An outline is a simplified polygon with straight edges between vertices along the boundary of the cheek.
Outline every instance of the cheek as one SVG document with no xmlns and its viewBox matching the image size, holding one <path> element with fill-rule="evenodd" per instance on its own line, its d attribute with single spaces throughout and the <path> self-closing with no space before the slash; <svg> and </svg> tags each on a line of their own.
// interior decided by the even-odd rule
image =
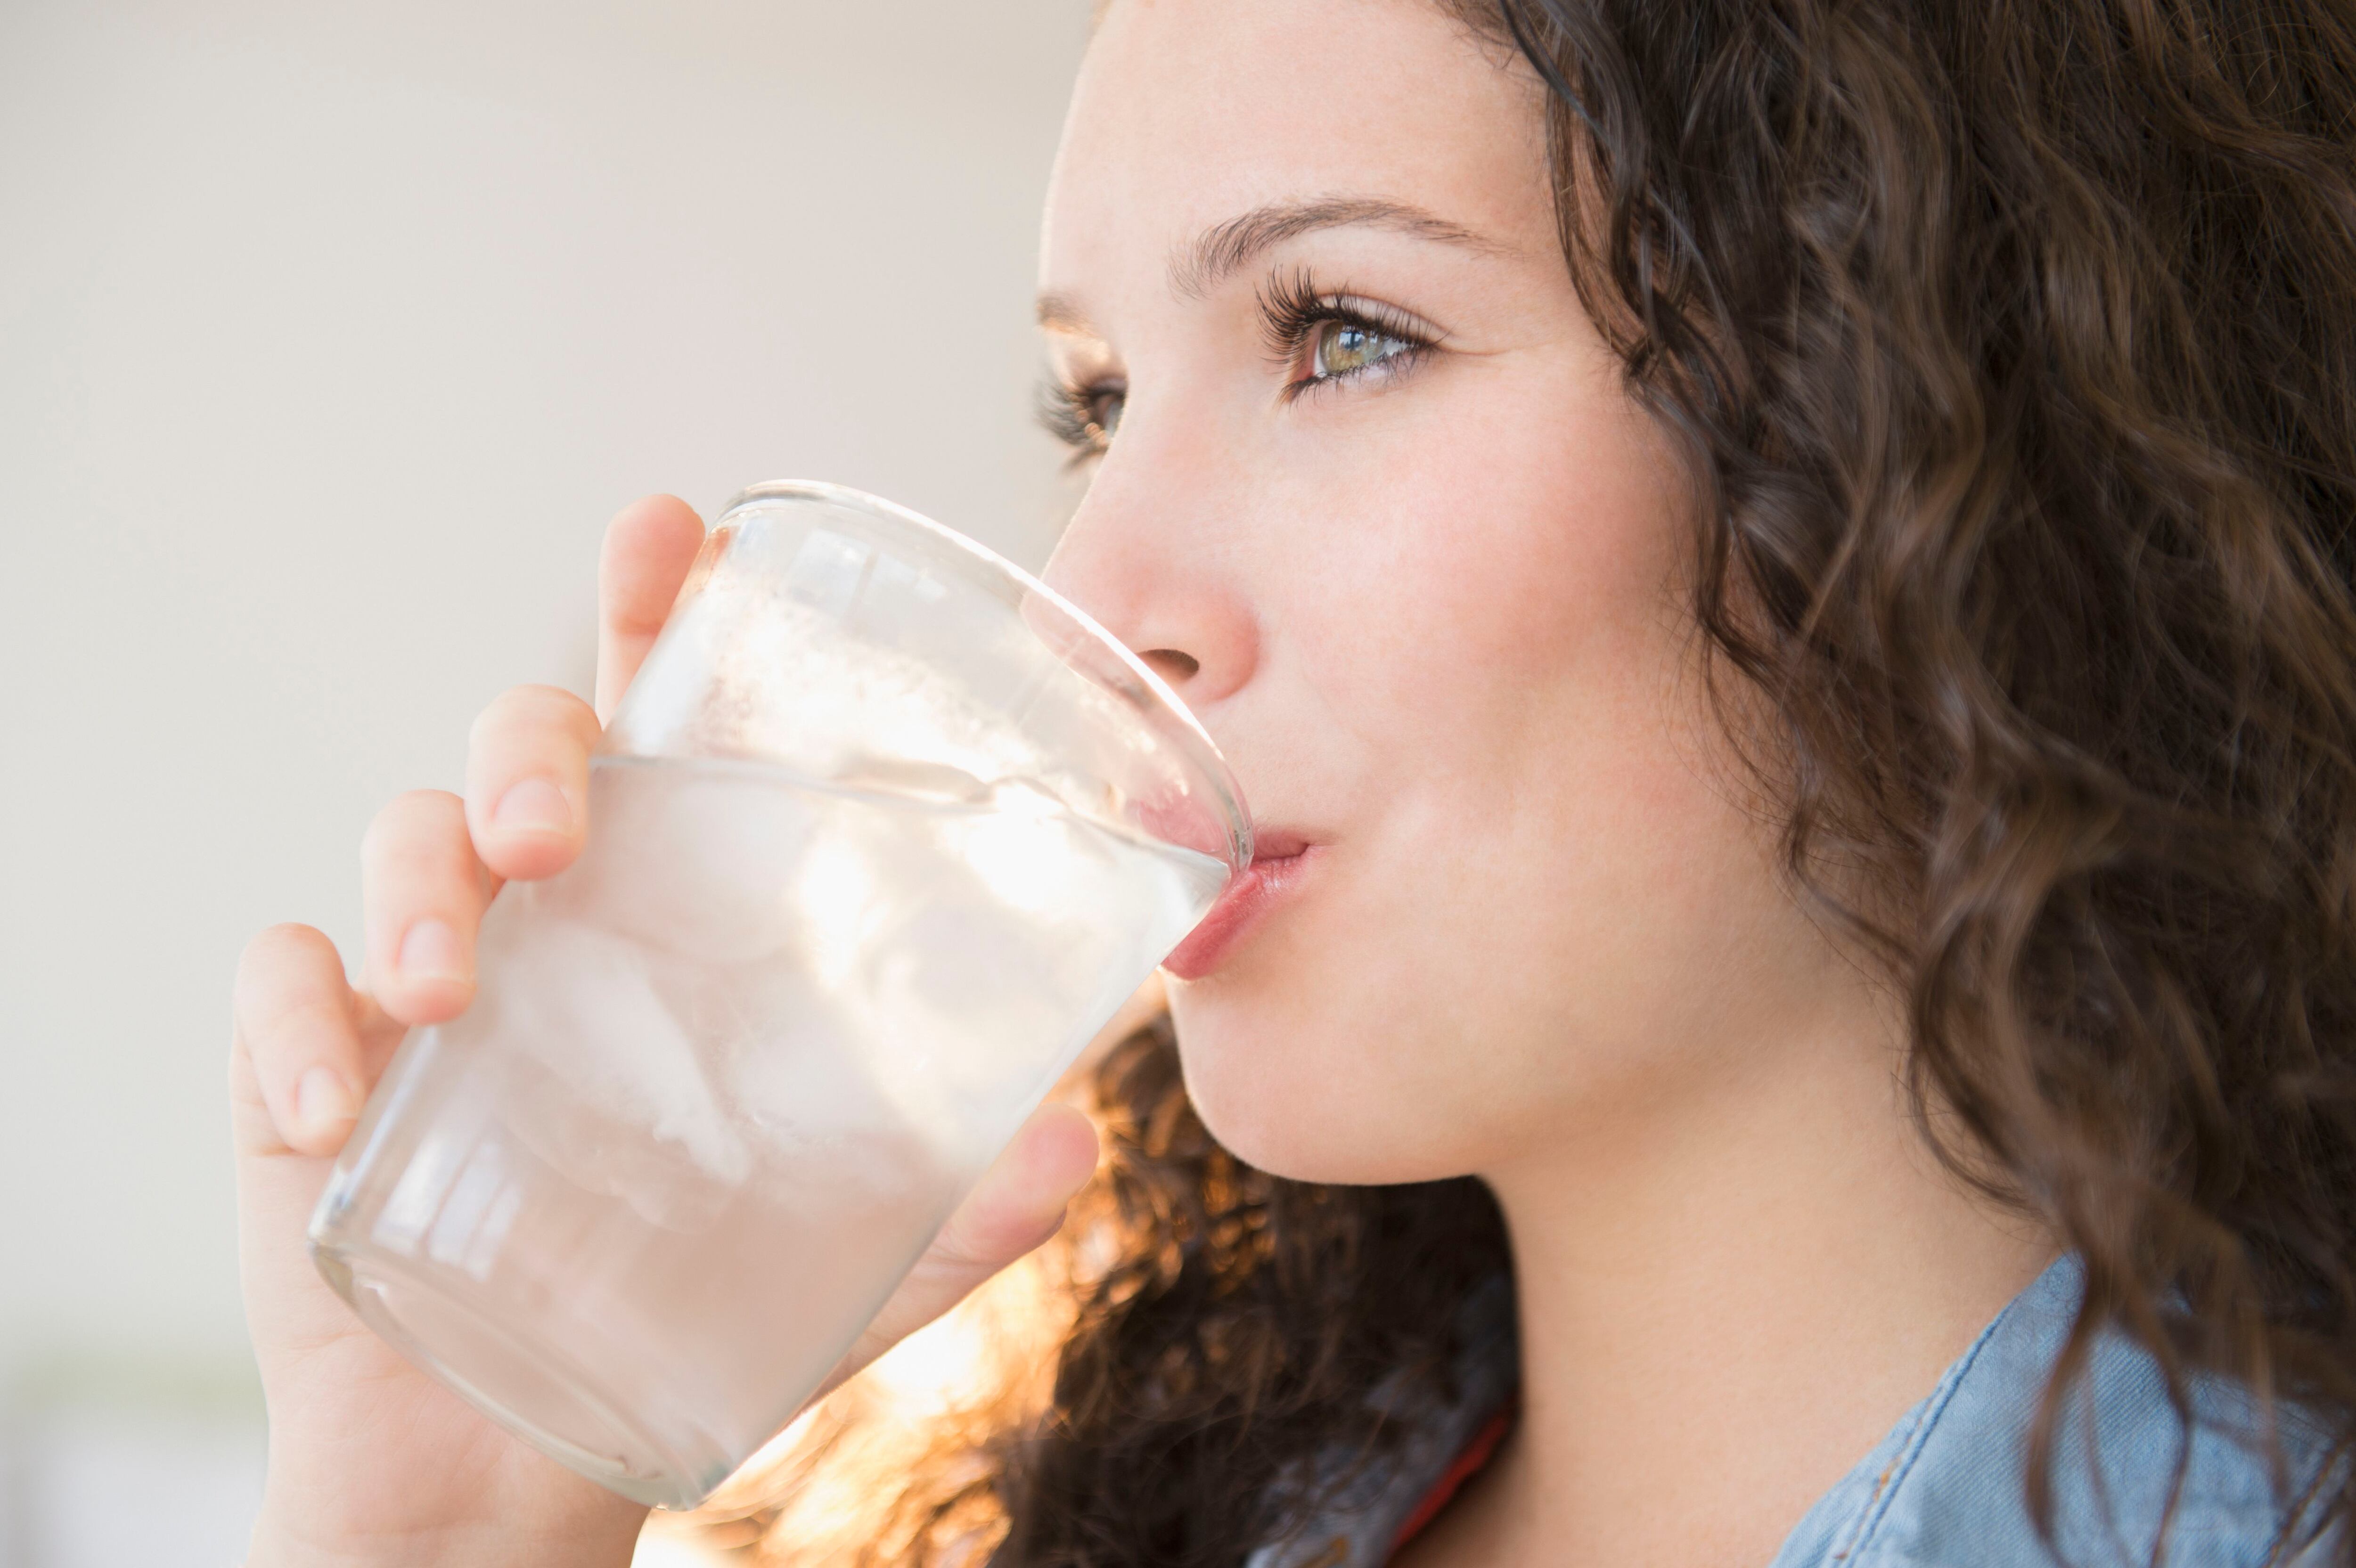
<svg viewBox="0 0 2356 1568">
<path fill-rule="evenodd" d="M 1406 429 L 1382 432 L 1383 466 L 1328 476 L 1314 494 L 1299 496 L 1300 515 L 1333 519 L 1313 537 L 1317 570 L 1291 575 L 1278 617 L 1291 625 L 1306 677 L 1336 716 L 1378 750 L 1410 753 L 1437 741 L 1454 746 L 1467 767 L 1526 743 L 1533 707 L 1571 694 L 1597 703 L 1619 699 L 1633 681 L 1658 694 L 1664 642 L 1674 636 L 1680 488 L 1659 433 L 1601 372 L 1556 366 L 1545 373 L 1473 382 L 1462 396 L 1400 411 Z"/>
<path fill-rule="evenodd" d="M 1775 902 L 1754 825 L 1727 798 L 1678 592 L 1684 495 L 1652 426 L 1616 393 L 1585 385 L 1523 389 L 1476 419 L 1384 442 L 1399 458 L 1376 475 L 1296 498 L 1297 516 L 1349 520 L 1315 539 L 1314 565 L 1288 572 L 1272 614 L 1312 698 L 1311 737 L 1350 764 L 1330 777 L 1344 805 L 1330 880 L 1231 967 L 1180 997 L 1190 1082 L 1215 1130 L 1273 1169 L 1330 1180 L 1409 1180 L 1479 1168 L 1502 1149 L 1628 1104 L 1693 1065 L 1671 1041 L 1711 1039 L 1732 998 L 1723 933 Z"/>
</svg>

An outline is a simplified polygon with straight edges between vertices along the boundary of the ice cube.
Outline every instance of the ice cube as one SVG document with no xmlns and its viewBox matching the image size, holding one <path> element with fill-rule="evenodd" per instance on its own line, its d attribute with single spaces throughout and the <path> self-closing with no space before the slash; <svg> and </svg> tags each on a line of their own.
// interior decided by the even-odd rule
<svg viewBox="0 0 2356 1568">
<path fill-rule="evenodd" d="M 743 1026 L 734 1032 L 725 1056 L 727 1087 L 748 1128 L 768 1151 L 792 1159 L 828 1154 L 845 1144 L 899 1128 L 899 1120 L 869 1076 L 857 1041 L 808 983 L 788 984 L 773 976 L 761 997 L 744 1007 Z"/>
<path fill-rule="evenodd" d="M 684 1229 L 706 1222 L 752 1170 L 752 1151 L 715 1097 L 695 1044 L 661 998 L 656 970 L 669 960 L 608 931 L 541 915 L 516 920 L 506 933 L 486 927 L 486 953 L 496 950 L 495 984 L 464 1022 L 497 1035 L 502 1048 L 536 1063 L 555 1081 L 541 1093 L 515 1096 L 509 1125 L 534 1153 L 586 1189 L 622 1198 L 650 1221 Z"/>
<path fill-rule="evenodd" d="M 592 842 L 564 893 L 573 918 L 589 920 L 669 952 L 714 963 L 744 963 L 775 952 L 792 941 L 797 920 L 787 886 L 823 807 L 823 797 L 814 797 L 752 768 L 609 763 L 597 768 L 592 801 Z"/>
</svg>

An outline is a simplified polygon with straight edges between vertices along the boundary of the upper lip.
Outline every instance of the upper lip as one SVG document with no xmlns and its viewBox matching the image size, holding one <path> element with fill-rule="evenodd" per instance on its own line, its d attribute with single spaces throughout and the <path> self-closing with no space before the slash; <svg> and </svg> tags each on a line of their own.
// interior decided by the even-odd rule
<svg viewBox="0 0 2356 1568">
<path fill-rule="evenodd" d="M 1253 831 L 1254 866 L 1295 858 L 1312 847 L 1314 841 L 1300 831 L 1278 826 L 1255 823 Z"/>
<path fill-rule="evenodd" d="M 1309 859 L 1323 848 L 1322 843 L 1297 830 L 1272 825 L 1255 827 L 1255 855 L 1251 865 L 1230 879 L 1202 920 L 1164 960 L 1165 965 L 1182 979 L 1197 979 L 1216 968 L 1225 955 L 1273 905 L 1283 901 Z"/>
</svg>

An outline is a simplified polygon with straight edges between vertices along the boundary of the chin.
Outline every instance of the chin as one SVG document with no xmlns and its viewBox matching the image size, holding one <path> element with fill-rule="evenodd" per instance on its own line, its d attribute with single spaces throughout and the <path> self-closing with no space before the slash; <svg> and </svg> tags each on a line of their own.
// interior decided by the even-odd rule
<svg viewBox="0 0 2356 1568">
<path fill-rule="evenodd" d="M 1386 1184 L 1430 1179 L 1466 1173 L 1440 1151 L 1419 1147 L 1435 1128 L 1430 1113 L 1410 1111 L 1412 1093 L 1381 1081 L 1367 1040 L 1331 1015 L 1313 1020 L 1282 1016 L 1289 1009 L 1250 1008 L 1232 988 L 1215 980 L 1172 987 L 1172 1013 L 1187 1093 L 1205 1126 L 1223 1147 L 1251 1166 L 1287 1179 L 1340 1185 Z"/>
</svg>

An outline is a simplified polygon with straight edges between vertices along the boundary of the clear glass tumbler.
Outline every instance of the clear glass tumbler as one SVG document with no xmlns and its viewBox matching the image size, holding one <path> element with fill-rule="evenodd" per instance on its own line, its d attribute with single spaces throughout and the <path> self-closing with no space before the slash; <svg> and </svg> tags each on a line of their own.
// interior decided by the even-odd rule
<svg viewBox="0 0 2356 1568">
<path fill-rule="evenodd" d="M 781 1428 L 835 1365 L 991 1157 L 1078 1051 L 1250 859 L 1249 827 L 1235 782 L 1205 734 L 1154 675 L 1076 609 L 987 549 L 897 507 L 838 486 L 788 482 L 748 489 L 728 507 L 593 761 L 588 847 L 563 874 L 503 889 L 481 926 L 477 999 L 456 1021 L 411 1032 L 373 1094 L 315 1213 L 309 1234 L 318 1268 L 377 1332 L 521 1438 L 621 1494 L 667 1507 L 693 1505 Z"/>
</svg>

